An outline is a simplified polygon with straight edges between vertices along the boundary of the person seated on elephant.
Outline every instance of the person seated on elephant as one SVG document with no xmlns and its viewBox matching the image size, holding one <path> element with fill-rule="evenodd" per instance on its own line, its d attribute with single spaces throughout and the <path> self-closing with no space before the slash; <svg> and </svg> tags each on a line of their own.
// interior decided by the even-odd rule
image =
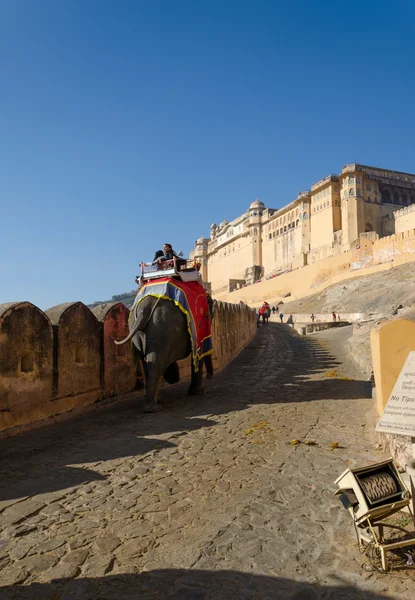
<svg viewBox="0 0 415 600">
<path fill-rule="evenodd" d="M 173 257 L 179 258 L 175 251 L 173 249 L 171 245 L 166 243 L 163 247 L 163 251 L 161 250 L 156 251 L 153 261 L 153 264 L 160 262 L 160 261 L 171 260 L 173 259 Z"/>
<path fill-rule="evenodd" d="M 159 250 L 155 253 L 155 256 L 152 264 L 156 264 L 160 268 L 162 262 L 172 260 L 176 257 L 176 264 L 177 268 L 187 265 L 187 259 L 180 257 L 173 249 L 171 244 L 166 243 L 163 247 L 163 251 Z"/>
</svg>

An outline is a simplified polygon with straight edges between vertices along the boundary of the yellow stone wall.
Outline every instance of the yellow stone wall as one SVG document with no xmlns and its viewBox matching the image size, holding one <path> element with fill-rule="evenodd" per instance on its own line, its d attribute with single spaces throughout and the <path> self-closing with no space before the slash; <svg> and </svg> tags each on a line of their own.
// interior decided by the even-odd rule
<svg viewBox="0 0 415 600">
<path fill-rule="evenodd" d="M 411 230 L 415 230 L 415 205 L 411 205 L 406 208 L 399 210 L 394 213 L 395 227 L 395 232 L 400 233 Z"/>
<path fill-rule="evenodd" d="M 333 247 L 334 241 L 334 233 L 341 229 L 340 189 L 338 183 L 329 181 L 324 185 L 312 190 L 311 203 L 311 251 L 323 247 Z"/>
<path fill-rule="evenodd" d="M 229 283 L 229 279 L 244 279 L 246 267 L 252 264 L 252 239 L 248 231 L 247 233 L 218 248 L 209 259 L 208 268 L 208 273 L 209 281 L 214 282 L 213 293 L 217 294 L 224 291 L 228 291 Z"/>
<path fill-rule="evenodd" d="M 415 322 L 404 319 L 396 319 L 380 325 L 372 329 L 371 334 L 371 344 L 373 368 L 376 387 L 376 402 L 378 415 L 381 415 L 392 392 L 394 386 L 410 351 L 415 351 Z"/>
</svg>

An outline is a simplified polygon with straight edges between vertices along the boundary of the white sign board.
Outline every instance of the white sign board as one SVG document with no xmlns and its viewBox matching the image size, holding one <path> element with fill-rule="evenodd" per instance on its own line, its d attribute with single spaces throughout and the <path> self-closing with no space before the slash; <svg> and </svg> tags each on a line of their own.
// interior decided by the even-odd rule
<svg viewBox="0 0 415 600">
<path fill-rule="evenodd" d="M 415 351 L 410 352 L 398 378 L 380 420 L 375 431 L 415 437 Z"/>
</svg>

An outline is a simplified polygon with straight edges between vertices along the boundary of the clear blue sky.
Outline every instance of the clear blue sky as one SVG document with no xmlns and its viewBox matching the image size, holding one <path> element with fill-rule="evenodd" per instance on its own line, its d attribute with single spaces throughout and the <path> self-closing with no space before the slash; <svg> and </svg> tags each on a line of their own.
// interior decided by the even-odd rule
<svg viewBox="0 0 415 600">
<path fill-rule="evenodd" d="M 414 46 L 415 3 L 411 0 L 379 1 L 280 1 L 110 0 L 0 0 L 0 302 L 29 300 L 44 309 L 64 301 L 79 300 L 88 303 L 133 289 L 139 261 L 149 259 L 166 240 L 187 254 L 198 236 L 208 235 L 210 223 L 237 217 L 258 196 L 267 206 L 279 207 L 293 200 L 299 191 L 351 161 L 414 172 L 415 119 Z"/>
</svg>

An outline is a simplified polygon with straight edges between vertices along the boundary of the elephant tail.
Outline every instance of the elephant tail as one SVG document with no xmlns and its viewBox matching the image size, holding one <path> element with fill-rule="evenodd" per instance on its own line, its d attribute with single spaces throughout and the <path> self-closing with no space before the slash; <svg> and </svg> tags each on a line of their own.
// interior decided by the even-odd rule
<svg viewBox="0 0 415 600">
<path fill-rule="evenodd" d="M 116 345 L 122 345 L 126 343 L 132 339 L 138 332 L 144 330 L 152 315 L 156 307 L 159 302 L 160 298 L 158 298 L 152 307 L 150 303 L 146 303 L 143 309 L 139 316 L 137 311 L 138 303 L 133 309 L 132 316 L 136 320 L 130 332 L 127 337 L 119 341 L 113 340 Z"/>
</svg>

